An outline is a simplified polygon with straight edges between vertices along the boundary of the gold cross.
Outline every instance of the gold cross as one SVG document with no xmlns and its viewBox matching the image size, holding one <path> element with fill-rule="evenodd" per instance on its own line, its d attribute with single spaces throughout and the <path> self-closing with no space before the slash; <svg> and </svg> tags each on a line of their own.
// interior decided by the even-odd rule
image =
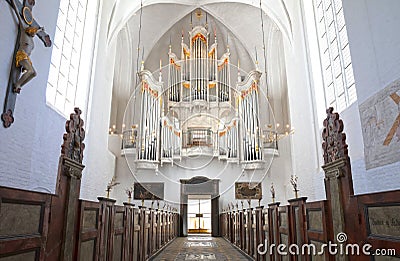
<svg viewBox="0 0 400 261">
<path fill-rule="evenodd" d="M 399 114 L 393 124 L 383 144 L 384 146 L 388 146 L 391 142 L 393 138 L 393 137 L 400 125 L 400 111 Z M 400 96 L 397 94 L 396 93 L 392 93 L 390 96 L 397 105 L 399 105 L 400 103 Z"/>
</svg>

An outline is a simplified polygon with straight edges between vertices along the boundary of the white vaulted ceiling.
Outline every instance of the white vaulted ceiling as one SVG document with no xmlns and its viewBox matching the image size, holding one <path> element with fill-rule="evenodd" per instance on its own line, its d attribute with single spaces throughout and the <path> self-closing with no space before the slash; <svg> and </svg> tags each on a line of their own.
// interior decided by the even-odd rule
<svg viewBox="0 0 400 261">
<path fill-rule="evenodd" d="M 131 49 L 131 55 L 133 59 L 137 58 L 137 42 L 139 34 L 140 12 L 142 11 L 142 24 L 140 40 L 140 48 L 145 47 L 144 58 L 146 62 L 146 67 L 158 64 L 159 59 L 166 56 L 168 46 L 171 37 L 174 52 L 179 53 L 181 31 L 184 30 L 186 35 L 190 28 L 190 16 L 198 7 L 208 14 L 208 22 L 211 27 L 216 27 L 220 47 L 225 46 L 228 37 L 232 55 L 230 60 L 235 63 L 238 57 L 246 70 L 246 60 L 250 59 L 254 62 L 257 48 L 258 59 L 262 68 L 263 47 L 263 40 L 261 30 L 260 2 L 256 0 L 226 1 L 204 0 L 187 0 L 183 1 L 161 0 L 143 0 L 143 9 L 140 11 L 140 0 L 116 0 L 108 26 L 108 41 L 110 42 L 118 36 L 122 29 L 129 29 L 129 45 L 125 49 Z M 284 0 L 263 0 L 262 4 L 266 47 L 267 51 L 275 50 L 274 41 L 271 41 L 271 34 L 275 31 L 280 31 L 283 37 L 291 41 L 291 22 Z M 193 14 L 193 22 L 195 26 L 198 21 Z M 155 59 L 148 60 L 150 53 Z M 155 47 L 159 52 L 151 53 Z M 202 24 L 206 22 L 203 15 Z M 142 59 L 141 52 L 138 59 Z"/>
<path fill-rule="evenodd" d="M 240 26 L 246 17 L 250 20 L 253 26 L 260 24 L 260 16 L 254 16 L 254 12 L 242 8 L 245 6 L 252 7 L 259 10 L 261 4 L 256 0 L 230 0 L 226 1 L 206 0 L 143 0 L 143 7 L 155 6 L 154 13 L 150 14 L 154 18 L 163 20 L 166 22 L 156 25 L 158 30 L 162 33 L 167 31 L 171 25 L 171 21 L 177 21 L 195 9 L 200 8 L 206 10 L 216 18 L 225 24 L 229 24 L 231 28 L 233 32 L 240 32 Z M 109 26 L 109 39 L 112 40 L 131 18 L 137 14 L 141 4 L 139 0 L 116 0 L 112 17 Z M 292 30 L 291 25 L 291 20 L 286 7 L 284 0 L 262 0 L 261 8 L 272 20 L 288 39 L 291 39 Z M 229 18 L 236 19 L 234 24 L 229 23 Z M 171 6 L 171 11 L 170 8 L 165 9 L 167 5 Z M 240 11 L 237 14 L 235 9 Z"/>
<path fill-rule="evenodd" d="M 226 50 L 227 41 L 229 41 L 231 63 L 236 64 L 240 59 L 241 68 L 247 71 L 255 69 L 256 51 L 259 63 L 259 69 L 264 75 L 267 70 L 268 80 L 268 85 L 275 97 L 270 97 L 272 101 L 281 97 L 286 88 L 286 76 L 284 70 L 283 39 L 291 43 L 292 35 L 291 20 L 286 8 L 285 0 L 262 0 L 262 13 L 259 0 L 224 1 L 208 0 L 143 0 L 143 8 L 140 9 L 140 0 L 116 0 L 108 24 L 108 42 L 111 43 L 114 39 L 118 41 L 117 58 L 120 62 L 116 62 L 115 67 L 113 95 L 120 103 L 124 97 L 129 97 L 134 87 L 136 67 L 143 58 L 145 62 L 145 68 L 151 71 L 158 70 L 160 58 L 165 66 L 168 61 L 168 47 L 171 40 L 172 46 L 172 51 L 180 57 L 180 46 L 182 29 L 185 35 L 185 42 L 188 43 L 187 35 L 190 30 L 190 21 L 192 16 L 193 26 L 205 24 L 205 13 L 207 13 L 208 24 L 211 32 L 216 29 L 218 41 L 218 56 L 220 57 Z M 261 12 L 263 16 L 265 45 L 266 49 L 266 71 L 264 66 L 264 59 L 263 38 L 261 24 Z M 196 9 L 201 9 L 203 14 L 202 18 L 198 20 L 195 14 Z M 141 19 L 140 42 L 140 52 L 137 51 L 139 36 L 139 31 L 140 17 Z M 209 40 L 213 43 L 212 35 Z M 123 62 L 128 58 L 130 62 Z M 125 72 L 132 72 L 127 76 Z"/>
</svg>

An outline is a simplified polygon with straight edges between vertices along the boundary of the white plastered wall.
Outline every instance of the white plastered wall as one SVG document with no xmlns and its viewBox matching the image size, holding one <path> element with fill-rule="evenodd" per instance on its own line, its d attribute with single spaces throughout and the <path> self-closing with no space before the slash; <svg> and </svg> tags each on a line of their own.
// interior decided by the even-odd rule
<svg viewBox="0 0 400 261">
<path fill-rule="evenodd" d="M 293 173 L 298 177 L 299 196 L 307 196 L 309 201 L 318 200 L 324 198 L 323 174 L 319 172 L 321 157 L 321 145 L 319 127 L 323 124 L 317 121 L 314 96 L 311 88 L 306 45 L 303 24 L 301 5 L 301 1 L 285 1 L 291 18 L 293 29 L 293 35 L 292 44 L 284 39 L 288 85 L 289 106 L 292 126 L 296 130 L 291 137 Z M 285 183 L 289 183 L 288 179 Z"/>
<path fill-rule="evenodd" d="M 90 111 L 88 112 L 89 118 L 86 130 L 86 140 L 85 159 L 84 163 L 86 167 L 83 173 L 81 192 L 81 198 L 85 199 L 94 200 L 99 196 L 104 196 L 107 184 L 114 175 L 115 167 L 115 156 L 108 150 L 108 132 L 111 107 L 112 87 L 115 61 L 116 41 L 112 41 L 108 44 L 107 37 L 108 27 L 114 1 L 102 1 L 99 10 L 100 18 L 98 22 L 98 33 L 96 41 L 96 57 L 93 61 L 94 67 L 92 89 L 89 104 Z"/>
<path fill-rule="evenodd" d="M 0 185 L 4 186 L 44 192 L 54 192 L 57 174 L 58 158 L 64 130 L 65 118 L 46 105 L 46 91 L 48 74 L 52 48 L 46 48 L 39 39 L 35 37 L 35 48 L 32 53 L 31 58 L 34 67 L 38 74 L 34 79 L 24 86 L 17 98 L 14 114 L 15 121 L 10 128 L 0 127 L 0 162 L 2 166 L 0 170 Z M 2 111 L 6 92 L 18 28 L 18 22 L 10 5 L 5 1 L 0 1 L 0 21 L 2 33 L 0 39 L 0 98 Z M 33 15 L 53 40 L 58 11 L 59 0 L 52 1 L 37 1 L 33 9 Z"/>
<path fill-rule="evenodd" d="M 400 189 L 400 162 L 393 163 L 382 167 L 366 170 L 364 158 L 364 146 L 358 106 L 381 90 L 400 78 L 400 36 L 397 32 L 400 25 L 400 18 L 398 14 L 400 10 L 400 2 L 395 0 L 374 1 L 372 0 L 343 0 L 343 8 L 347 26 L 349 41 L 357 92 L 358 102 L 342 113 L 343 120 L 345 124 L 345 130 L 347 134 L 352 167 L 354 189 L 356 194 L 361 194 L 374 192 Z"/>
<path fill-rule="evenodd" d="M 354 193 L 361 194 L 399 189 L 400 179 L 399 170 L 400 162 L 369 170 L 365 168 L 363 139 L 358 105 L 394 81 L 399 79 L 400 53 L 398 46 L 400 41 L 398 34 L 394 33 L 400 24 L 400 20 L 397 15 L 400 5 L 399 1 L 385 1 L 385 3 L 379 3 L 375 1 L 351 0 L 344 0 L 343 5 L 348 33 L 358 99 L 359 100 L 340 113 L 344 123 L 352 169 Z M 323 163 L 321 145 L 322 122 L 326 114 L 321 89 L 322 83 L 312 78 L 312 70 L 316 73 L 321 73 L 320 68 L 311 65 L 310 48 L 316 48 L 307 40 L 305 33 L 315 33 L 314 28 L 307 28 L 303 32 L 304 15 L 303 4 L 310 4 L 308 0 L 301 1 L 286 1 L 292 22 L 293 28 L 293 47 L 292 52 L 288 52 L 290 45 L 286 43 L 290 108 L 292 124 L 296 130 L 292 138 L 293 142 L 293 159 L 294 171 L 299 177 L 300 195 L 308 196 L 311 201 L 325 198 L 323 179 L 324 175 L 321 167 Z"/>
</svg>

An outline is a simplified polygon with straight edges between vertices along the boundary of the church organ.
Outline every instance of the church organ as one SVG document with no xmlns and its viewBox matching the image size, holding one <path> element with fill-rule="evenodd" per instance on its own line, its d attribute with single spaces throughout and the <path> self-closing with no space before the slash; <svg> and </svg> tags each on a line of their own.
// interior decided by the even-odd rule
<svg viewBox="0 0 400 261">
<path fill-rule="evenodd" d="M 239 91 L 239 95 L 240 104 L 239 102 L 240 113 L 242 120 L 242 150 L 243 154 L 242 157 L 243 161 L 247 162 L 256 161 L 262 160 L 262 153 L 260 149 L 260 127 L 258 113 L 259 113 L 258 102 L 258 83 L 257 79 L 259 79 L 261 75 L 259 71 L 251 71 L 243 82 L 239 82 L 237 90 Z"/>
<path fill-rule="evenodd" d="M 210 34 L 207 28 L 202 26 L 196 26 L 189 33 L 189 44 L 185 43 L 183 33 L 182 37 L 180 58 L 173 52 L 170 44 L 168 55 L 168 73 L 161 74 L 161 60 L 159 79 L 149 71 L 144 69 L 143 63 L 139 75 L 141 84 L 139 97 L 140 105 L 140 118 L 134 119 L 138 123 L 135 135 L 135 146 L 130 146 L 136 154 L 136 168 L 157 169 L 159 164 L 170 163 L 188 156 L 204 154 L 212 156 L 220 160 L 241 163 L 246 169 L 255 169 L 264 167 L 263 149 L 266 141 L 262 137 L 261 124 L 259 118 L 259 89 L 261 73 L 255 69 L 244 77 L 240 76 L 239 68 L 237 80 L 231 77 L 230 51 L 228 46 L 226 52 L 219 56 L 217 38 L 215 33 L 212 45 L 210 42 Z"/>
<path fill-rule="evenodd" d="M 159 127 L 161 105 L 162 101 L 161 97 L 162 83 L 155 81 L 151 73 L 145 69 L 140 72 L 141 80 L 141 124 L 139 125 L 138 156 L 138 160 L 151 163 L 157 162 L 159 158 L 159 136 L 160 125 Z"/>
</svg>

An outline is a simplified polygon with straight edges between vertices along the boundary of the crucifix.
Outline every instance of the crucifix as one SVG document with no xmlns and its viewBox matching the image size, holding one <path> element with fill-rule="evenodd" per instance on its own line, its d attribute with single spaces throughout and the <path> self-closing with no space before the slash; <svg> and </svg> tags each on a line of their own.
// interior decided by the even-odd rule
<svg viewBox="0 0 400 261">
<path fill-rule="evenodd" d="M 1 117 L 4 127 L 8 129 L 14 121 L 14 117 L 13 115 L 17 96 L 20 92 L 23 85 L 24 85 L 37 75 L 33 67 L 32 63 L 30 59 L 30 55 L 34 47 L 34 43 L 33 39 L 36 35 L 44 43 L 45 47 L 50 47 L 52 43 L 49 36 L 39 24 L 35 20 L 32 14 L 32 9 L 35 4 L 35 0 L 23 0 L 23 4 L 18 0 L 5 0 L 10 4 L 18 19 L 19 25 L 18 34 L 15 46 L 12 64 L 6 93 L 3 113 Z"/>
</svg>

